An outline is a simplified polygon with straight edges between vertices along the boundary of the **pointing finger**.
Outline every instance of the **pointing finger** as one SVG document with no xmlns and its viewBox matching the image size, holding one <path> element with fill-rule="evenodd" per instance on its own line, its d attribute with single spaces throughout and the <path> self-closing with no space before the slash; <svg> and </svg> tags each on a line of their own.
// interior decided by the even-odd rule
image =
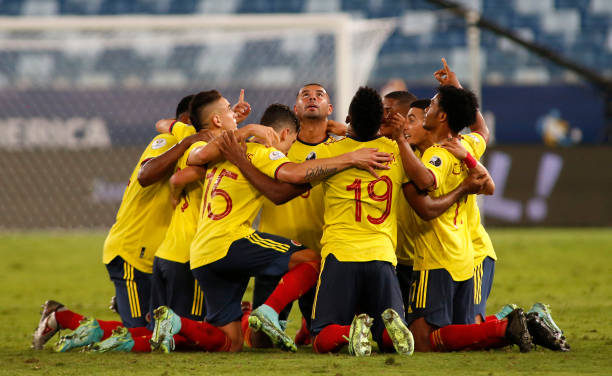
<svg viewBox="0 0 612 376">
<path fill-rule="evenodd" d="M 239 99 L 239 103 L 240 103 L 244 102 L 244 98 L 245 90 L 243 89 L 241 89 Z"/>
<path fill-rule="evenodd" d="M 446 58 L 443 58 L 441 59 L 444 67 L 444 69 L 446 72 L 450 72 L 450 68 L 449 68 L 445 59 Z"/>
</svg>

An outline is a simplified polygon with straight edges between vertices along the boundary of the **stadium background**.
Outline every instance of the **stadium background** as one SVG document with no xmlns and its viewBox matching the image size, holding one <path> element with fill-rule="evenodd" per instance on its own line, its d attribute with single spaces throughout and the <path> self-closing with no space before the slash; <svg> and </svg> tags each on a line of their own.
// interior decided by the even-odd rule
<svg viewBox="0 0 612 376">
<path fill-rule="evenodd" d="M 445 57 L 462 82 L 481 93 L 483 111 L 496 136 L 485 161 L 497 184 L 496 196 L 484 199 L 483 212 L 489 225 L 510 226 L 612 226 L 612 201 L 609 197 L 612 171 L 607 165 L 612 159 L 609 81 L 612 74 L 612 2 L 608 0 L 466 0 L 457 2 L 508 31 L 598 75 L 605 81 L 599 83 L 538 55 L 501 36 L 483 29 L 476 35 L 479 58 L 475 62 L 467 20 L 426 0 L 399 1 L 383 0 L 224 0 L 152 0 L 0 0 L 0 135 L 0 229 L 106 229 L 112 224 L 127 180 L 141 151 L 154 134 L 153 123 L 161 117 L 172 117 L 176 103 L 183 95 L 216 87 L 234 103 L 242 87 L 254 110 L 246 122 L 256 122 L 266 105 L 275 101 L 292 105 L 297 89 L 306 82 L 323 82 L 337 103 L 339 88 L 337 76 L 351 72 L 352 85 L 366 84 L 384 90 L 405 86 L 419 96 L 430 97 L 436 85 L 431 73 L 440 67 L 440 57 Z M 349 60 L 338 60 L 340 37 L 333 24 L 348 24 Z M 289 20 L 283 27 L 269 27 L 251 15 L 274 15 L 274 22 Z M 318 24 L 286 25 L 297 17 L 322 20 Z M 344 119 L 343 105 L 336 103 L 336 119 Z M 95 25 L 109 21 L 117 27 L 96 29 Z M 185 19 L 195 24 L 189 28 L 175 26 Z M 170 18 L 174 26 L 162 28 L 158 26 Z"/>
</svg>

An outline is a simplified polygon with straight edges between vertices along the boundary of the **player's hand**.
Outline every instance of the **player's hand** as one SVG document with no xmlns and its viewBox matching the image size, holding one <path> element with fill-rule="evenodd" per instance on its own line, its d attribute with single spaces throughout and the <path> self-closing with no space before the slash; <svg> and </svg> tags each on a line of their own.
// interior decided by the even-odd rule
<svg viewBox="0 0 612 376">
<path fill-rule="evenodd" d="M 463 146 L 458 138 L 453 138 L 448 139 L 440 144 L 440 146 L 446 149 L 458 159 L 462 161 L 466 158 L 468 153 L 464 146 Z"/>
<path fill-rule="evenodd" d="M 367 171 L 378 179 L 379 177 L 375 170 L 387 170 L 391 168 L 386 163 L 391 162 L 392 155 L 384 152 L 379 152 L 377 148 L 363 148 L 350 152 L 350 155 L 353 167 L 355 167 Z"/>
<path fill-rule="evenodd" d="M 471 170 L 467 178 L 463 180 L 462 185 L 464 185 L 466 189 L 466 194 L 480 194 L 484 188 L 487 182 L 490 178 L 487 174 L 480 171 L 475 170 Z"/>
<path fill-rule="evenodd" d="M 396 113 L 391 116 L 385 121 L 385 126 L 392 127 L 392 140 L 399 141 L 406 138 L 404 130 L 405 128 L 406 118 L 398 113 Z"/>
<path fill-rule="evenodd" d="M 232 110 L 235 112 L 236 116 L 236 121 L 237 123 L 241 123 L 243 121 L 247 118 L 251 111 L 251 107 L 249 103 L 244 100 L 244 96 L 245 90 L 241 89 L 239 100 L 233 107 Z"/>
<path fill-rule="evenodd" d="M 277 132 L 273 128 L 265 126 L 258 124 L 249 124 L 244 127 L 247 134 L 247 138 L 252 136 L 254 137 L 254 141 L 262 144 L 268 147 L 275 145 L 280 142 L 280 138 Z"/>
<path fill-rule="evenodd" d="M 181 198 L 180 191 L 178 195 L 178 196 L 174 194 L 171 194 L 171 204 L 173 209 L 177 209 L 176 208 L 179 204 L 181 200 Z"/>
<path fill-rule="evenodd" d="M 328 120 L 327 125 L 327 132 L 330 133 L 340 136 L 345 136 L 349 127 L 345 124 L 337 121 L 332 120 Z"/>
<path fill-rule="evenodd" d="M 214 142 L 226 160 L 236 165 L 238 165 L 242 161 L 246 160 L 246 152 L 247 148 L 244 140 L 239 140 L 236 136 L 235 131 L 229 130 L 231 131 L 225 131 L 223 134 L 216 138 Z"/>
<path fill-rule="evenodd" d="M 450 70 L 449 66 L 447 64 L 446 60 L 442 57 L 443 68 L 438 70 L 434 74 L 434 76 L 438 82 L 442 85 L 448 85 L 453 86 L 458 88 L 462 88 L 454 72 Z"/>
</svg>

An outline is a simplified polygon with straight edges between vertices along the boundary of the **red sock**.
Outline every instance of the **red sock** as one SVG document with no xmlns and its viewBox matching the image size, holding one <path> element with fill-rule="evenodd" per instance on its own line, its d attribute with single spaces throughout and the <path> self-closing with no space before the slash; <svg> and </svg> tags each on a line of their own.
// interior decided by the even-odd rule
<svg viewBox="0 0 612 376">
<path fill-rule="evenodd" d="M 116 321 L 111 321 L 97 320 L 100 327 L 103 331 L 103 333 L 102 340 L 103 340 L 111 336 L 114 329 L 118 327 L 123 327 L 123 326 L 122 322 Z M 134 335 L 130 329 L 130 332 L 134 338 L 135 337 L 139 335 Z"/>
<path fill-rule="evenodd" d="M 249 329 L 249 324 L 248 319 L 252 310 L 245 310 L 244 312 L 243 310 L 243 315 L 241 319 L 241 329 L 244 336 L 245 334 L 245 339 L 246 337 L 245 333 L 246 334 L 248 327 Z"/>
<path fill-rule="evenodd" d="M 388 352 L 394 351 L 394 348 L 393 343 L 386 329 L 386 327 L 383 331 L 382 336 L 382 343 L 383 349 L 380 350 Z"/>
<path fill-rule="evenodd" d="M 326 326 L 316 337 L 313 343 L 313 349 L 318 353 L 322 353 L 335 352 L 339 351 L 342 346 L 348 344 L 348 341 L 343 336 L 349 337 L 350 331 L 350 325 L 343 326 L 334 324 Z"/>
<path fill-rule="evenodd" d="M 128 331 L 131 333 L 132 337 L 151 336 L 152 334 L 152 332 L 148 329 L 145 327 L 137 327 L 133 328 L 128 328 Z"/>
<path fill-rule="evenodd" d="M 478 343 L 474 345 L 469 347 L 469 350 L 480 350 L 500 348 L 510 345 L 510 343 L 506 338 L 502 338 L 496 337 L 494 338 L 489 338 L 484 341 Z"/>
<path fill-rule="evenodd" d="M 291 302 L 296 300 L 313 287 L 317 282 L 319 271 L 317 267 L 311 263 L 305 262 L 298 265 L 284 275 L 276 288 L 268 298 L 265 303 L 279 313 Z"/>
<path fill-rule="evenodd" d="M 504 338 L 507 325 L 507 320 L 501 320 L 485 322 L 480 324 L 460 325 L 450 325 L 433 331 L 430 335 L 431 346 L 434 351 L 447 351 L 464 350 L 493 338 Z"/>
<path fill-rule="evenodd" d="M 310 344 L 312 340 L 306 321 L 303 317 L 302 319 L 302 324 L 299 331 L 297 333 L 294 341 L 296 345 L 301 346 L 305 346 Z"/>
<path fill-rule="evenodd" d="M 224 332 L 218 328 L 206 322 L 201 322 L 195 321 L 181 317 L 181 329 L 180 333 L 190 341 L 200 348 L 211 352 L 228 351 L 231 344 L 231 342 Z"/>
<path fill-rule="evenodd" d="M 494 320 L 498 320 L 497 316 L 495 315 L 490 315 L 485 317 L 485 322 L 494 321 Z"/>
<path fill-rule="evenodd" d="M 80 322 L 84 317 L 84 316 L 66 309 L 60 309 L 55 312 L 55 316 L 57 322 L 61 328 L 66 329 L 74 330 L 78 327 Z"/>
<path fill-rule="evenodd" d="M 131 352 L 151 352 L 151 346 L 149 341 L 151 338 L 151 334 L 144 336 L 133 336 L 134 343 L 134 347 L 131 350 Z"/>
</svg>

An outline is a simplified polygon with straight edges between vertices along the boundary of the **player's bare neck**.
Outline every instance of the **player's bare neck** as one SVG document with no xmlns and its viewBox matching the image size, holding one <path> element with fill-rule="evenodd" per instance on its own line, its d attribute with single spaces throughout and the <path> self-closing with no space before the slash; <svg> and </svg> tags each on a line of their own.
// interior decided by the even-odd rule
<svg viewBox="0 0 612 376">
<path fill-rule="evenodd" d="M 327 119 L 315 120 L 311 120 L 305 119 L 300 122 L 300 130 L 297 138 L 301 141 L 314 144 L 322 142 L 326 140 L 328 136 L 327 133 Z"/>
</svg>

